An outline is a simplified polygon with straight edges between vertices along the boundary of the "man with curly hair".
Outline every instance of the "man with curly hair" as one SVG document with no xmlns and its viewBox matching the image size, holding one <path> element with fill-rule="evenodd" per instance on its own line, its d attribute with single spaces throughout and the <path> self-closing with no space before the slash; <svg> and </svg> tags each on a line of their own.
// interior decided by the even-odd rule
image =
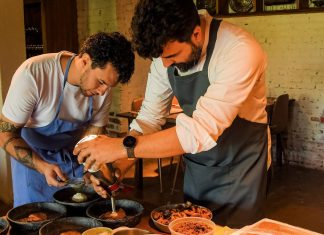
<svg viewBox="0 0 324 235">
<path fill-rule="evenodd" d="M 161 158 L 183 154 L 185 164 L 184 193 L 186 200 L 210 208 L 214 215 L 213 219 L 217 224 L 230 226 L 236 228 L 255 222 L 263 217 L 266 188 L 267 159 L 269 150 L 269 135 L 267 122 L 265 81 L 266 55 L 256 40 L 248 33 L 235 25 L 213 18 L 205 12 L 199 15 L 192 0 L 139 0 L 131 24 L 134 47 L 140 56 L 152 59 L 144 100 L 138 116 L 131 124 L 131 135 L 144 134 L 113 141 L 107 137 L 101 137 L 77 147 L 74 152 L 78 157 L 80 162 L 86 161 L 86 168 L 94 161 L 96 166 L 119 159 L 130 157 L 143 158 Z M 161 131 L 161 126 L 165 123 L 174 95 L 178 100 L 183 112 L 177 116 L 175 127 Z M 107 193 L 100 187 L 95 188 L 103 197 Z"/>
<path fill-rule="evenodd" d="M 51 201 L 54 192 L 66 184 L 63 182 L 72 177 L 82 177 L 83 171 L 83 166 L 78 164 L 75 157 L 72 157 L 72 149 L 83 134 L 97 134 L 102 133 L 108 121 L 108 116 L 112 98 L 111 89 L 119 83 L 127 83 L 134 70 L 134 54 L 131 47 L 131 43 L 120 33 L 109 33 L 99 32 L 86 39 L 78 55 L 65 51 L 40 55 L 28 59 L 18 68 L 13 77 L 2 111 L 0 126 L 0 139 L 1 147 L 11 156 L 14 199 L 14 206 L 32 202 Z"/>
</svg>

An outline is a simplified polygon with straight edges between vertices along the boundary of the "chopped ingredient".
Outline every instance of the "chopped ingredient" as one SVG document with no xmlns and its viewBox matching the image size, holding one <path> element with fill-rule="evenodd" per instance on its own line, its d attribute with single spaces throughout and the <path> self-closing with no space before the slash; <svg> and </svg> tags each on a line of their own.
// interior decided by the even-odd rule
<svg viewBox="0 0 324 235">
<path fill-rule="evenodd" d="M 98 218 L 102 219 L 106 219 L 104 220 L 111 219 L 122 219 L 126 217 L 126 212 L 121 208 L 114 213 L 111 212 L 113 211 L 109 211 L 99 216 L 101 217 Z"/>
<path fill-rule="evenodd" d="M 72 201 L 77 202 L 85 202 L 88 198 L 86 197 L 88 196 L 83 193 L 75 193 L 72 197 Z"/>
<path fill-rule="evenodd" d="M 207 219 L 211 219 L 212 215 L 212 212 L 208 209 L 207 208 L 195 205 L 189 205 L 191 206 L 184 205 L 180 205 L 177 207 L 172 209 L 168 209 L 157 211 L 153 211 L 152 216 L 155 221 L 164 225 L 167 225 L 172 221 L 178 218 L 187 217 L 202 217 Z"/>
<path fill-rule="evenodd" d="M 20 222 L 37 222 L 45 220 L 47 220 L 47 216 L 46 213 L 40 212 L 36 213 L 32 213 L 28 215 L 29 216 L 18 220 Z"/>
<path fill-rule="evenodd" d="M 214 229 L 210 226 L 204 223 L 200 222 L 187 222 L 189 221 L 181 223 L 175 225 L 173 228 L 174 231 L 185 235 L 202 235 L 207 233 L 213 230 Z"/>
</svg>

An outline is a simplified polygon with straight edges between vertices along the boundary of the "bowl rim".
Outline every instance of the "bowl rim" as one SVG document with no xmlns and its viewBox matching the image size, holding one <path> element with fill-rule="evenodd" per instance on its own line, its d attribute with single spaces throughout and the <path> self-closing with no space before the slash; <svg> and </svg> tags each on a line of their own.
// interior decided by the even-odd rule
<svg viewBox="0 0 324 235">
<path fill-rule="evenodd" d="M 81 235 L 85 235 L 86 232 L 90 232 L 95 230 L 98 229 L 103 229 L 112 233 L 110 234 L 113 234 L 113 229 L 112 229 L 108 227 L 100 226 L 102 227 L 98 227 L 90 228 L 84 231 Z"/>
<path fill-rule="evenodd" d="M 161 226 L 168 227 L 168 225 L 163 224 L 159 222 L 153 218 L 153 214 L 155 211 L 159 211 L 163 209 L 173 209 L 177 207 L 178 206 L 182 205 L 186 205 L 186 203 L 175 203 L 173 204 L 167 204 L 156 208 L 151 211 L 150 216 L 153 222 L 159 224 Z M 209 219 L 210 220 L 212 219 L 213 215 L 212 211 L 208 208 L 200 205 L 194 204 L 191 205 L 206 209 L 211 212 L 211 215 Z M 185 217 L 181 217 L 184 218 L 192 218 L 189 216 Z M 202 217 L 195 217 L 198 218 L 204 218 Z M 169 222 L 169 223 L 170 224 L 172 221 Z"/>
<path fill-rule="evenodd" d="M 50 222 L 50 221 L 58 219 L 66 215 L 67 211 L 66 207 L 63 205 L 56 202 L 32 202 L 30 203 L 22 204 L 22 205 L 15 207 L 11 208 L 6 214 L 6 217 L 9 222 L 9 223 L 13 223 L 19 225 L 34 224 L 40 224 Z M 63 214 L 59 212 L 60 215 L 59 215 L 54 218 L 39 221 L 23 222 L 19 221 L 12 218 L 11 214 L 15 212 L 15 211 L 28 205 L 44 205 L 47 204 L 51 204 L 59 207 L 63 210 Z"/>
<path fill-rule="evenodd" d="M 215 230 L 217 225 L 211 220 L 201 217 L 181 217 L 183 218 L 178 218 L 174 220 L 169 223 L 168 228 L 171 234 L 173 233 L 171 232 L 176 232 L 177 234 L 181 234 L 175 231 L 174 231 L 172 227 L 176 225 L 186 221 L 186 222 L 190 221 L 198 222 L 196 221 L 201 222 L 207 224 L 211 226 L 212 226 L 213 231 L 212 229 L 212 235 Z M 210 233 L 209 231 L 208 233 L 204 233 L 206 234 Z"/>
<path fill-rule="evenodd" d="M 137 217 L 142 215 L 144 211 L 144 208 L 142 204 L 135 200 L 125 199 L 116 199 L 115 203 L 117 207 L 118 202 L 123 201 L 128 201 L 135 202 L 140 207 L 140 211 L 133 215 L 124 217 L 125 218 L 119 219 L 102 219 L 89 214 L 89 212 L 92 208 L 101 204 L 111 204 L 111 202 L 106 200 L 103 200 L 97 201 L 91 204 L 86 210 L 86 214 L 88 217 L 96 219 L 103 222 L 110 222 L 115 223 L 124 222 L 128 220 L 129 220 L 130 216 L 132 218 Z"/>
<path fill-rule="evenodd" d="M 40 233 L 40 232 L 46 228 L 46 226 L 50 226 L 50 225 L 64 221 L 70 219 L 77 221 L 84 220 L 91 220 L 96 223 L 99 222 L 99 223 L 102 228 L 103 224 L 99 221 L 97 221 L 93 218 L 91 218 L 84 216 L 67 216 L 69 217 L 65 217 L 59 218 L 55 220 L 50 221 L 46 223 L 39 228 L 39 235 Z"/>
</svg>

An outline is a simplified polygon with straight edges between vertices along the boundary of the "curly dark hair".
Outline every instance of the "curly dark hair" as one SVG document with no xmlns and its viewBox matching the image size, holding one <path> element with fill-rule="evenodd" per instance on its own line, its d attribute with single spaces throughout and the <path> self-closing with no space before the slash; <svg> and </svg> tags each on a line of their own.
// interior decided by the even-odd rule
<svg viewBox="0 0 324 235">
<path fill-rule="evenodd" d="M 180 42 L 189 42 L 194 29 L 197 25 L 200 25 L 200 19 L 195 5 L 192 0 L 139 0 L 134 13 L 131 24 L 132 36 L 132 41 L 133 47 L 141 57 L 153 59 L 159 57 L 163 51 L 163 47 L 170 41 L 176 40 Z"/>
<path fill-rule="evenodd" d="M 92 67 L 93 69 L 98 67 L 102 69 L 110 62 L 118 72 L 118 81 L 121 83 L 127 83 L 130 79 L 134 71 L 134 62 L 135 56 L 131 44 L 123 35 L 118 32 L 107 33 L 103 32 L 99 32 L 94 34 L 87 38 L 80 49 L 79 56 L 82 56 L 85 52 L 89 55 L 92 61 Z"/>
</svg>

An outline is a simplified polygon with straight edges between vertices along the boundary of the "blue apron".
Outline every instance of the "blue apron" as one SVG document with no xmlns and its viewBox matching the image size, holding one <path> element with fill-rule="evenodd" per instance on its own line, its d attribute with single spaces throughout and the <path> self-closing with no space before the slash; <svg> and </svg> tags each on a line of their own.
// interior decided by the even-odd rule
<svg viewBox="0 0 324 235">
<path fill-rule="evenodd" d="M 82 177 L 83 170 L 83 166 L 77 163 L 77 158 L 73 156 L 72 152 L 75 145 L 81 137 L 83 132 L 91 119 L 93 107 L 92 106 L 92 97 L 89 98 L 89 108 L 86 120 L 79 122 L 72 122 L 63 120 L 58 117 L 63 100 L 64 94 L 64 89 L 67 79 L 69 69 L 74 56 L 68 61 L 65 72 L 62 93 L 60 97 L 56 114 L 51 123 L 43 127 L 35 128 L 22 128 L 21 132 L 21 136 L 34 151 L 38 153 L 41 158 L 45 161 L 53 164 L 57 164 L 68 177 Z M 37 171 L 27 167 L 12 157 L 11 158 L 12 178 L 13 182 L 14 204 L 15 207 L 26 203 L 35 202 L 51 201 L 53 200 L 52 196 L 59 188 L 48 185 L 44 176 Z"/>
<path fill-rule="evenodd" d="M 213 220 L 220 225 L 225 225 L 235 228 L 239 228 L 245 225 L 253 223 L 263 217 L 266 189 L 266 171 L 267 149 L 268 138 L 267 137 L 267 124 L 254 123 L 243 119 L 237 116 L 230 127 L 228 127 L 218 139 L 215 147 L 209 150 L 195 154 L 184 154 L 184 161 L 186 165 L 184 180 L 184 193 L 185 199 L 197 204 L 205 206 L 209 208 L 213 211 Z M 210 84 L 208 77 L 208 67 L 217 37 L 217 32 L 219 27 L 220 21 L 213 19 L 211 23 L 210 30 L 209 43 L 207 49 L 206 60 L 204 64 L 203 70 L 186 76 L 179 76 L 174 66 L 168 67 L 168 76 L 174 94 L 177 98 L 181 107 L 186 115 L 191 116 L 196 108 L 197 101 L 201 96 L 205 94 Z"/>
</svg>

